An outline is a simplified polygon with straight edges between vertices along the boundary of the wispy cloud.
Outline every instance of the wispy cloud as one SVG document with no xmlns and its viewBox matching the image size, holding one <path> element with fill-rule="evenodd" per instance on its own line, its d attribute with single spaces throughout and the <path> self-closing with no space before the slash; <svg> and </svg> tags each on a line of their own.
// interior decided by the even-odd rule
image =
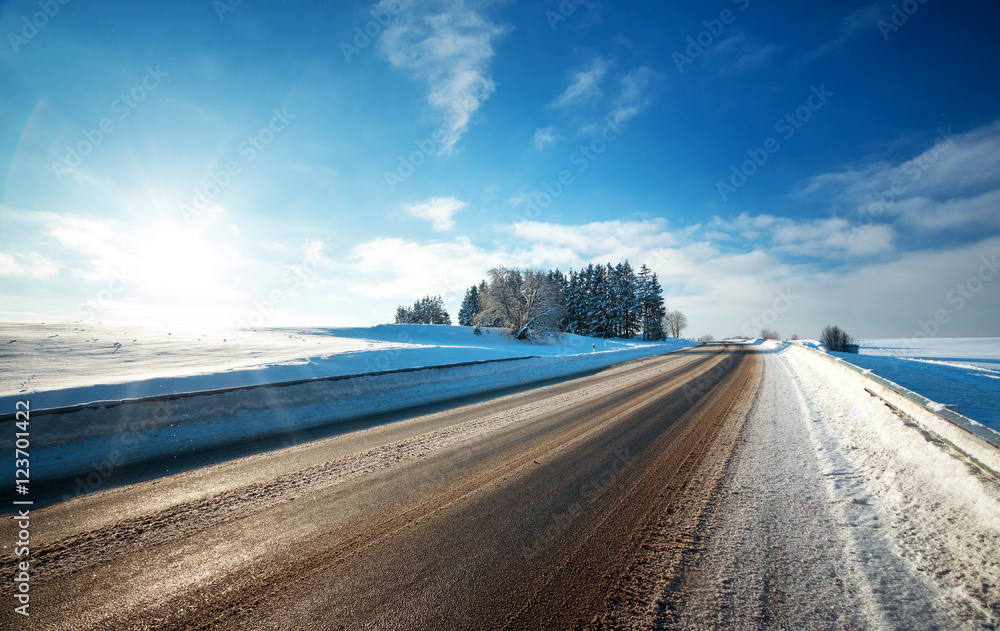
<svg viewBox="0 0 1000 631">
<path fill-rule="evenodd" d="M 422 202 L 407 204 L 402 207 L 404 211 L 414 216 L 431 222 L 433 229 L 441 231 L 450 230 L 454 225 L 454 215 L 469 204 L 454 197 L 435 197 Z"/>
<path fill-rule="evenodd" d="M 582 133 L 591 133 L 595 127 L 607 124 L 609 111 L 611 120 L 620 125 L 645 110 L 652 102 L 651 93 L 653 85 L 663 75 L 648 66 L 640 66 L 623 73 L 617 70 L 615 61 L 597 57 L 587 66 L 573 74 L 570 84 L 557 98 L 548 105 L 549 109 L 573 111 L 578 116 L 582 114 L 592 121 L 582 127 Z M 551 128 L 544 128 L 536 134 L 536 149 L 539 145 L 539 133 Z M 600 123 L 592 122 L 594 114 L 600 115 Z"/>
<path fill-rule="evenodd" d="M 416 77 L 426 82 L 429 89 L 428 102 L 444 116 L 442 153 L 449 153 L 468 129 L 471 118 L 480 107 L 497 89 L 489 72 L 494 53 L 494 42 L 509 29 L 491 21 L 480 9 L 481 4 L 466 0 L 383 0 L 378 6 L 394 12 L 397 17 L 378 40 L 391 66 L 409 70 Z"/>
<path fill-rule="evenodd" d="M 541 150 L 546 146 L 556 141 L 558 138 L 555 127 L 550 125 L 543 128 L 539 128 L 534 135 L 532 145 L 537 150 Z"/>
<path fill-rule="evenodd" d="M 661 76 L 658 72 L 647 66 L 642 66 L 632 70 L 620 78 L 619 83 L 620 90 L 613 100 L 614 107 L 612 116 L 617 124 L 622 124 L 643 111 L 653 102 L 650 92 L 654 82 Z"/>
<path fill-rule="evenodd" d="M 25 253 L 0 253 L 0 276 L 22 276 L 32 278 L 44 278 L 55 276 L 59 271 L 59 263 L 34 251 Z"/>
<path fill-rule="evenodd" d="M 810 259 L 839 259 L 883 256 L 894 252 L 895 231 L 890 226 L 878 224 L 854 225 L 849 219 L 840 217 L 800 220 L 766 214 L 753 216 L 744 213 L 736 217 L 728 218 L 714 217 L 707 225 L 706 236 L 711 234 L 714 241 L 747 244 L 766 249 L 776 254 L 787 254 Z"/>
<path fill-rule="evenodd" d="M 598 55 L 588 67 L 573 74 L 573 78 L 568 87 L 548 106 L 555 109 L 563 108 L 576 103 L 590 101 L 603 95 L 603 91 L 600 85 L 612 64 Z"/>
<path fill-rule="evenodd" d="M 872 4 L 864 6 L 853 11 L 842 20 L 836 37 L 813 50 L 802 58 L 802 63 L 807 64 L 828 54 L 842 51 L 850 40 L 869 29 L 874 33 L 878 32 L 876 26 L 879 19 L 889 8 L 891 4 L 888 0 L 880 0 Z"/>
<path fill-rule="evenodd" d="M 706 61 L 715 61 L 719 64 L 720 72 L 724 74 L 728 74 L 750 70 L 761 66 L 770 61 L 780 49 L 777 45 L 753 43 L 742 33 L 730 37 L 718 42 L 706 51 L 705 55 Z"/>
<path fill-rule="evenodd" d="M 933 141 L 923 146 L 919 152 L 899 161 L 871 158 L 810 178 L 803 187 L 801 194 L 830 199 L 840 212 L 850 217 L 859 218 L 859 213 L 866 224 L 876 220 L 921 232 L 994 230 L 1000 226 L 1000 213 L 996 211 L 1000 193 L 1000 119 L 992 124 L 961 134 L 952 135 L 944 128 Z"/>
</svg>

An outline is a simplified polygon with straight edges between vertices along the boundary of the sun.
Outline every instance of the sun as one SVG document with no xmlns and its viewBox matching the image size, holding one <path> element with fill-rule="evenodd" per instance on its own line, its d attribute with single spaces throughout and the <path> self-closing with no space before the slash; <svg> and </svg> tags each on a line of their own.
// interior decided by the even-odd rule
<svg viewBox="0 0 1000 631">
<path fill-rule="evenodd" d="M 143 283 L 152 292 L 175 303 L 179 300 L 183 303 L 203 301 L 206 295 L 210 295 L 225 283 L 224 275 L 231 266 L 231 256 L 219 241 L 209 238 L 203 230 L 185 226 L 177 222 L 163 222 L 151 226 L 147 234 L 140 237 L 137 247 L 137 267 Z"/>
</svg>

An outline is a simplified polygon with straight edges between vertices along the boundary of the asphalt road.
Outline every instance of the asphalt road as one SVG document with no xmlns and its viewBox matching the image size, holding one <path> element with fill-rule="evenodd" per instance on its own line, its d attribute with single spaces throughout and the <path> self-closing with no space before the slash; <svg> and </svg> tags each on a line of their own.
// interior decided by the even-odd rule
<svg viewBox="0 0 1000 631">
<path fill-rule="evenodd" d="M 94 494 L 32 511 L 31 618 L 14 615 L 9 581 L 4 581 L 3 629 L 550 629 L 615 627 L 633 603 L 641 602 L 654 557 L 658 568 L 688 545 L 704 503 L 714 489 L 710 480 L 693 478 L 709 458 L 724 461 L 760 384 L 762 359 L 748 348 L 714 345 L 619 365 L 598 374 Z M 0 528 L 1 541 L 11 541 L 13 525 L 7 520 Z"/>
</svg>

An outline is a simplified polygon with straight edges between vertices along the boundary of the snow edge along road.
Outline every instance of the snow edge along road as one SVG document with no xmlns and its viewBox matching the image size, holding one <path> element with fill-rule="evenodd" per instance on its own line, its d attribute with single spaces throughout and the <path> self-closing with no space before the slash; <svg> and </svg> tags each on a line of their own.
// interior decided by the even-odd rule
<svg viewBox="0 0 1000 631">
<path fill-rule="evenodd" d="M 396 412 L 414 406 L 438 403 L 452 399 L 606 368 L 615 364 L 680 350 L 676 345 L 665 345 L 583 354 L 468 363 L 458 366 L 430 366 L 420 369 L 353 376 L 347 379 L 313 380 L 282 387 L 260 385 L 212 394 L 201 394 L 155 401 L 115 402 L 111 408 L 88 406 L 68 413 L 33 415 L 33 465 L 44 480 L 80 477 L 82 493 L 104 487 L 106 480 L 121 467 L 155 459 L 175 457 L 235 443 L 340 423 L 368 415 Z"/>
<path fill-rule="evenodd" d="M 960 414 L 944 408 L 938 403 L 878 375 L 870 370 L 862 368 L 818 350 L 800 345 L 785 344 L 784 349 L 798 349 L 802 352 L 809 352 L 864 378 L 871 383 L 872 388 L 867 390 L 870 395 L 880 399 L 893 410 L 908 417 L 925 429 L 969 458 L 981 468 L 1000 479 L 1000 433 Z"/>
</svg>

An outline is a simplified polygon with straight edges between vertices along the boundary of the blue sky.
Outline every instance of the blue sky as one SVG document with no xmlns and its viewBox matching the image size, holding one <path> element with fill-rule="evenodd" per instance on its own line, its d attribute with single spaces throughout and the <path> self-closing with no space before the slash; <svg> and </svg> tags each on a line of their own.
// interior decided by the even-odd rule
<svg viewBox="0 0 1000 631">
<path fill-rule="evenodd" d="M 563 268 L 620 260 L 651 266 L 664 282 L 668 307 L 688 314 L 691 335 L 750 333 L 761 325 L 810 338 L 835 321 L 858 337 L 1000 336 L 1000 282 L 994 282 L 1000 229 L 1000 5 L 983 1 L 765 3 L 754 0 L 684 3 L 431 0 L 280 2 L 181 0 L 171 3 L 13 0 L 0 6 L 0 173 L 0 281 L 0 320 L 188 321 L 206 325 L 375 324 L 424 294 L 443 294 L 455 314 L 464 289 L 496 264 Z"/>
</svg>

